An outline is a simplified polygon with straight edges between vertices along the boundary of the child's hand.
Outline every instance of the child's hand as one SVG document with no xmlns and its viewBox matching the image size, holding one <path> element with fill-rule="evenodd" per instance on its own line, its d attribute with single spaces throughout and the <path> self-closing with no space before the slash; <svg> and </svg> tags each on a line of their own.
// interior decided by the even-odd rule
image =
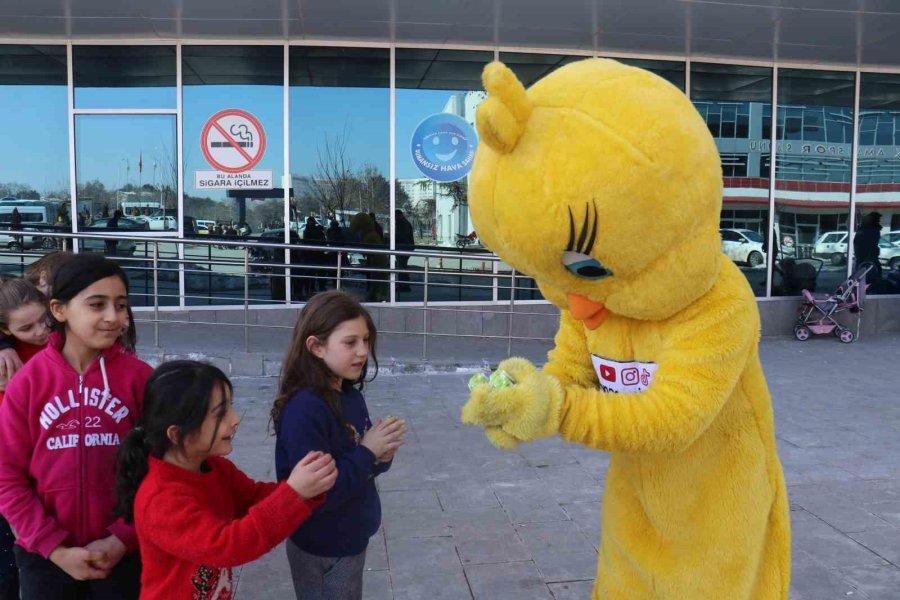
<svg viewBox="0 0 900 600">
<path fill-rule="evenodd" d="M 110 571 L 123 558 L 127 550 L 124 544 L 114 534 L 107 537 L 93 541 L 85 546 L 86 550 L 92 551 L 103 554 L 104 558 L 100 560 L 93 560 L 92 565 L 101 570 Z"/>
<path fill-rule="evenodd" d="M 398 418 L 394 418 L 387 420 L 383 420 L 379 419 L 366 433 L 361 443 L 375 455 L 376 459 L 380 461 L 380 457 L 390 454 L 391 455 L 404 443 L 402 437 L 406 433 L 405 422 Z"/>
<path fill-rule="evenodd" d="M 317 451 L 309 453 L 295 466 L 287 480 L 288 485 L 304 499 L 314 498 L 332 488 L 336 480 L 338 472 L 333 456 Z"/>
<path fill-rule="evenodd" d="M 383 464 L 392 462 L 398 449 L 394 449 L 394 450 L 386 452 L 386 453 L 381 455 L 376 458 L 376 463 Z"/>
<path fill-rule="evenodd" d="M 0 351 L 0 376 L 8 380 L 12 378 L 18 370 L 22 368 L 22 363 L 19 356 L 14 348 L 7 348 L 7 349 Z"/>
<path fill-rule="evenodd" d="M 49 556 L 50 560 L 74 579 L 81 581 L 106 578 L 109 572 L 93 565 L 106 559 L 105 555 L 101 552 L 92 551 L 85 548 L 58 546 Z"/>
</svg>

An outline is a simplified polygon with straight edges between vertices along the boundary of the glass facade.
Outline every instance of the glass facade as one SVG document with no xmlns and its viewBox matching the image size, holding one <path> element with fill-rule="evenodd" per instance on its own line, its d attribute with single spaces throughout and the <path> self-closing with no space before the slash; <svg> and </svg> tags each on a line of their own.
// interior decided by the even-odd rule
<svg viewBox="0 0 900 600">
<path fill-rule="evenodd" d="M 74 107 L 81 109 L 89 108 L 102 109 L 114 108 L 123 109 L 153 109 L 164 108 L 175 109 L 177 102 L 176 46 L 157 45 L 151 46 L 89 46 L 75 45 L 73 51 Z"/>
<path fill-rule="evenodd" d="M 756 296 L 765 296 L 768 248 L 767 241 L 770 177 L 771 107 L 773 77 L 771 68 L 700 63 L 691 63 L 691 99 L 706 123 L 720 153 L 723 173 L 723 202 L 720 220 L 723 253 L 738 265 L 747 278 Z"/>
<path fill-rule="evenodd" d="M 186 46 L 182 47 L 183 160 L 184 228 L 205 239 L 216 238 L 229 242 L 266 238 L 273 231 L 284 230 L 285 191 L 281 183 L 284 169 L 284 49 L 280 46 Z M 185 301 L 187 305 L 233 304 L 244 295 L 244 252 L 241 246 L 227 244 L 217 245 L 185 246 Z M 251 253 L 253 260 L 248 286 L 253 303 L 267 303 L 278 298 L 278 285 L 272 283 L 271 263 L 283 260 L 264 251 Z M 285 242 L 284 235 L 270 239 L 275 242 Z M 221 180 L 215 176 L 219 171 L 226 174 Z M 249 164 L 249 171 L 237 172 Z M 226 139 L 241 140 L 231 144 Z"/>
<path fill-rule="evenodd" d="M 855 73 L 780 68 L 778 76 L 778 106 L 776 114 L 776 155 L 773 232 L 776 242 L 776 258 L 772 272 L 772 295 L 797 295 L 803 289 L 831 292 L 846 278 L 849 242 L 850 193 L 853 149 Z"/>
<path fill-rule="evenodd" d="M 511 269 L 490 261 L 472 226 L 468 206 L 468 162 L 445 158 L 477 149 L 477 136 L 470 133 L 481 100 L 481 70 L 498 57 L 527 85 L 584 55 L 481 50 L 304 45 L 76 44 L 69 46 L 0 44 L 0 107 L 18 117 L 7 124 L 7 139 L 15 140 L 0 163 L 0 223 L 10 223 L 13 208 L 18 210 L 25 232 L 0 240 L 0 247 L 42 252 L 64 247 L 40 231 L 109 232 L 222 241 L 214 244 L 156 244 L 164 268 L 158 283 L 162 305 L 233 305 L 241 302 L 246 284 L 254 304 L 301 302 L 316 291 L 335 287 L 339 267 L 342 288 L 367 301 L 423 302 L 427 270 L 429 301 L 510 301 Z M 713 135 L 722 159 L 724 195 L 720 222 L 723 252 L 740 267 L 758 297 L 794 296 L 803 288 L 831 291 L 863 260 L 877 263 L 869 293 L 900 294 L 900 74 L 853 72 L 693 62 L 623 58 L 622 62 L 650 70 L 686 91 Z M 138 305 L 153 304 L 152 285 L 142 268 L 152 255 L 154 243 L 89 239 L 73 246 L 124 257 Z M 542 299 L 530 278 L 515 274 L 516 300 Z M 30 259 L 0 256 L 0 274 L 20 274 Z M 463 132 L 445 139 L 426 132 L 434 119 Z M 263 249 L 258 242 L 292 243 L 293 250 Z M 413 256 L 377 254 L 371 248 L 404 250 Z M 403 271 L 392 280 L 382 270 L 392 264 Z M 351 246 L 340 257 L 329 245 Z M 878 227 L 878 235 L 858 236 L 859 231 Z M 251 274 L 244 278 L 245 257 Z"/>
<path fill-rule="evenodd" d="M 869 261 L 876 267 L 869 273 L 870 293 L 900 294 L 900 75 L 863 73 L 860 82 L 859 113 L 858 119 L 859 137 L 857 160 L 855 204 L 855 239 L 853 248 L 857 263 Z M 878 236 L 859 233 L 867 229 L 878 229 Z"/>
<path fill-rule="evenodd" d="M 4 141 L 0 166 L 0 227 L 9 228 L 12 223 L 14 210 L 21 217 L 23 236 L 0 236 L 0 249 L 45 251 L 57 247 L 54 239 L 41 237 L 41 231 L 52 230 L 71 231 L 71 194 L 70 183 L 67 94 L 67 59 L 65 46 L 0 45 L 0 107 L 15 118 L 7 119 L 4 130 Z M 9 256 L 0 254 L 0 276 L 21 275 L 31 258 Z"/>
<path fill-rule="evenodd" d="M 412 240 L 395 246 L 424 252 L 460 249 L 459 260 L 429 259 L 429 301 L 454 300 L 492 300 L 491 279 L 478 276 L 490 273 L 490 264 L 479 260 L 478 255 L 485 252 L 476 239 L 468 209 L 468 176 L 456 179 L 431 176 L 421 170 L 416 159 L 415 142 L 417 129 L 435 115 L 448 115 L 474 127 L 476 107 L 487 97 L 481 89 L 481 74 L 485 65 L 495 57 L 491 51 L 411 49 L 396 49 L 396 127 L 395 148 L 397 180 L 395 190 L 396 204 L 409 226 L 403 224 L 408 234 L 412 230 Z M 422 301 L 424 297 L 424 258 L 414 257 L 397 261 L 409 271 L 398 284 L 397 301 Z M 448 141 L 435 136 L 430 140 L 444 145 Z M 456 152 L 448 145 L 448 153 Z"/>
<path fill-rule="evenodd" d="M 289 262 L 300 269 L 292 269 L 290 287 L 292 300 L 303 301 L 316 291 L 335 287 L 338 262 L 342 263 L 342 289 L 369 301 L 389 300 L 389 282 L 386 274 L 363 270 L 389 267 L 389 256 L 365 252 L 366 247 L 389 248 L 392 222 L 390 172 L 390 50 L 378 48 L 294 47 L 290 49 L 289 103 L 290 117 L 291 214 L 296 216 L 290 227 L 291 243 L 309 245 L 359 246 L 360 252 L 345 254 L 306 250 L 296 251 Z"/>
</svg>

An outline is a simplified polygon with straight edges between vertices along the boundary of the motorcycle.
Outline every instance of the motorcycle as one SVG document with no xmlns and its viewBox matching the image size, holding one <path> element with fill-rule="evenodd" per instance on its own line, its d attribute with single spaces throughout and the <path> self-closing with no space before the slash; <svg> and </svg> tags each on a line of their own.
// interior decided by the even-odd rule
<svg viewBox="0 0 900 600">
<path fill-rule="evenodd" d="M 475 230 L 470 233 L 471 234 L 465 235 L 457 233 L 456 236 L 456 246 L 461 249 L 478 243 L 478 239 Z"/>
</svg>

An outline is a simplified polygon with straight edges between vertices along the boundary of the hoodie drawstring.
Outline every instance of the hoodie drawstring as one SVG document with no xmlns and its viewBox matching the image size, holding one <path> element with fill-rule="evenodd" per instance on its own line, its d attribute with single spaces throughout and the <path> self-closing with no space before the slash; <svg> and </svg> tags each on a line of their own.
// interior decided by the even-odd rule
<svg viewBox="0 0 900 600">
<path fill-rule="evenodd" d="M 105 365 L 105 360 L 102 354 L 100 355 L 99 362 L 104 386 L 104 390 L 108 396 L 110 394 L 110 390 L 107 373 Z"/>
</svg>

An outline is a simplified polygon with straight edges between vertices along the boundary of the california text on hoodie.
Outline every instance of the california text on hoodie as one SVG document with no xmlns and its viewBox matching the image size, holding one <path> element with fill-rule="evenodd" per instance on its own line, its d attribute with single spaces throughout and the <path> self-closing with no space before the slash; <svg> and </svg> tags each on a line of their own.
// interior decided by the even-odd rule
<svg viewBox="0 0 900 600">
<path fill-rule="evenodd" d="M 54 333 L 45 349 L 29 361 L 9 384 L 0 412 L 0 510 L 16 532 L 18 546 L 46 557 L 59 545 L 80 547 L 113 534 L 131 551 L 138 549 L 134 527 L 113 517 L 116 452 L 121 441 L 136 424 L 140 414 L 145 384 L 152 371 L 151 367 L 125 351 L 117 344 L 102 352 L 80 376 L 61 355 L 64 336 Z"/>
</svg>

